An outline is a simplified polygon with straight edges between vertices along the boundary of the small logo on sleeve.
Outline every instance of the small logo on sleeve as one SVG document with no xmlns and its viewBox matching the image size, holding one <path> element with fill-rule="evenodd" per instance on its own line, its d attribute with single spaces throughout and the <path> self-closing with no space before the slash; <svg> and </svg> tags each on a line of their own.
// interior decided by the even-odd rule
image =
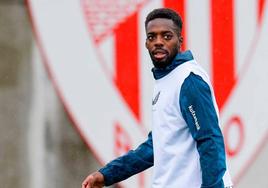
<svg viewBox="0 0 268 188">
<path fill-rule="evenodd" d="M 155 105 L 156 104 L 158 100 L 160 95 L 160 90 L 155 97 L 152 102 L 152 105 Z"/>
<path fill-rule="evenodd" d="M 200 128 L 200 126 L 198 120 L 196 116 L 196 113 L 193 108 L 193 105 L 190 105 L 188 108 L 190 112 L 191 113 L 195 123 L 196 129 L 199 130 Z"/>
</svg>

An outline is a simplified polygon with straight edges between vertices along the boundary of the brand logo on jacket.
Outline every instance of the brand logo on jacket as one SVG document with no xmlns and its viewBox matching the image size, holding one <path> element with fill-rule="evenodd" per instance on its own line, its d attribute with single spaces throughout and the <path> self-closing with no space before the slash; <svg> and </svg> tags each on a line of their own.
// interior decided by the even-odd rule
<svg viewBox="0 0 268 188">
<path fill-rule="evenodd" d="M 152 105 L 155 105 L 157 102 L 159 98 L 161 92 L 159 91 L 155 97 L 152 102 Z"/>
<path fill-rule="evenodd" d="M 188 108 L 194 120 L 197 131 L 198 129 L 199 131 L 200 127 L 196 114 L 195 110 L 193 109 L 193 105 L 190 105 Z"/>
</svg>

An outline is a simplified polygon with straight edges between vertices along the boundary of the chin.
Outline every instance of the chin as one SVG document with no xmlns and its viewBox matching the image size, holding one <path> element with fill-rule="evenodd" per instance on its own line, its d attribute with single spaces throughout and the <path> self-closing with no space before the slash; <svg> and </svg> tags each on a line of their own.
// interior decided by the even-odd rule
<svg viewBox="0 0 268 188">
<path fill-rule="evenodd" d="M 164 68 L 168 65 L 166 61 L 153 61 L 154 66 L 157 68 Z"/>
</svg>

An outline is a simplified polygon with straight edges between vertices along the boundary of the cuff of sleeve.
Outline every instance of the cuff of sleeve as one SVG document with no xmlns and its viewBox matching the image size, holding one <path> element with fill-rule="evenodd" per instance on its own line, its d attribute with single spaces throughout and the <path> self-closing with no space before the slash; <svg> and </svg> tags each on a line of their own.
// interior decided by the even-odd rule
<svg viewBox="0 0 268 188">
<path fill-rule="evenodd" d="M 224 188 L 224 184 L 222 179 L 221 181 L 220 181 L 215 184 L 207 186 L 202 185 L 201 188 Z"/>
<path fill-rule="evenodd" d="M 105 168 L 101 168 L 99 171 L 104 177 L 104 184 L 105 186 L 109 186 L 113 184 L 114 184 L 113 179 L 110 174 L 111 174 L 108 169 L 104 167 Z"/>
</svg>

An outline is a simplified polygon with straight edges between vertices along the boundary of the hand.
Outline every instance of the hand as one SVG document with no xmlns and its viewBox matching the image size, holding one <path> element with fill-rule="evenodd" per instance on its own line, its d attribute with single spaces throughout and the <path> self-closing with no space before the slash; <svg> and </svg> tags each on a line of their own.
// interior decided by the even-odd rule
<svg viewBox="0 0 268 188">
<path fill-rule="evenodd" d="M 82 188 L 102 188 L 104 185 L 104 176 L 99 172 L 95 172 L 87 176 L 85 180 L 84 180 L 82 184 Z"/>
</svg>

